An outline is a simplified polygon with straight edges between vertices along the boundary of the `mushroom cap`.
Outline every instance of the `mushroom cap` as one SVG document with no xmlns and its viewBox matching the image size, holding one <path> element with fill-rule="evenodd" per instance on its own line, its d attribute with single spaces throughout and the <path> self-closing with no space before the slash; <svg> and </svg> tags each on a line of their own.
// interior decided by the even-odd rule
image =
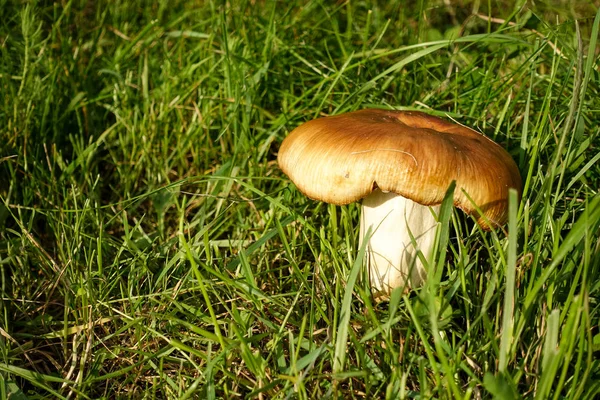
<svg viewBox="0 0 600 400">
<path fill-rule="evenodd" d="M 509 188 L 521 189 L 521 179 L 517 166 L 511 157 L 501 146 L 474 130 L 421 112 L 367 109 L 354 112 L 311 120 L 294 129 L 283 141 L 278 156 L 279 166 L 305 195 L 313 199 L 340 205 L 360 200 L 378 188 L 385 192 L 393 192 L 423 205 L 436 205 L 441 203 L 451 182 L 455 181 L 454 205 L 469 214 L 473 214 L 484 229 L 489 229 L 489 225 L 503 225 L 507 218 Z M 474 204 L 482 211 L 479 215 Z"/>
</svg>

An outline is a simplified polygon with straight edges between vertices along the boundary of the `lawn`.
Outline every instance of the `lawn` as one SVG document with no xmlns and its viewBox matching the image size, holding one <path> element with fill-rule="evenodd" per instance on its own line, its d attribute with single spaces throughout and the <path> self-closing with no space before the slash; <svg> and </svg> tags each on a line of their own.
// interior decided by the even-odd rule
<svg viewBox="0 0 600 400">
<path fill-rule="evenodd" d="M 422 0 L 418 1 L 86 1 L 0 1 L 0 398 L 288 399 L 353 398 L 591 399 L 600 396 L 600 89 L 599 3 L 595 1 Z M 470 215 L 442 206 L 436 250 L 425 286 L 406 292 L 395 290 L 387 301 L 376 301 L 370 292 L 358 235 L 360 204 L 334 206 L 306 198 L 279 169 L 276 159 L 280 143 L 299 124 L 316 118 L 367 108 L 419 110 L 470 126 L 499 143 L 516 161 L 524 183 L 521 197 L 511 196 L 508 225 L 489 231 L 482 230 Z"/>
</svg>

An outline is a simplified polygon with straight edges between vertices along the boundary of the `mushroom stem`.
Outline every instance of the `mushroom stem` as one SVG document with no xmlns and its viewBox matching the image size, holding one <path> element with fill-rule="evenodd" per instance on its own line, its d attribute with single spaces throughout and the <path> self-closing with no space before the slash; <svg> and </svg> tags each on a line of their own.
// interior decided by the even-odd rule
<svg viewBox="0 0 600 400">
<path fill-rule="evenodd" d="M 388 295 L 394 288 L 403 286 L 407 289 L 420 286 L 426 277 L 426 270 L 418 256 L 418 252 L 422 253 L 427 261 L 431 260 L 432 252 L 435 240 L 437 223 L 432 210 L 439 214 L 440 206 L 424 206 L 392 192 L 385 193 L 378 189 L 363 199 L 360 229 L 360 242 L 362 242 L 369 226 L 372 232 L 367 249 L 367 262 L 372 289 L 376 293 L 383 296 Z M 412 244 L 411 234 L 417 245 Z"/>
</svg>

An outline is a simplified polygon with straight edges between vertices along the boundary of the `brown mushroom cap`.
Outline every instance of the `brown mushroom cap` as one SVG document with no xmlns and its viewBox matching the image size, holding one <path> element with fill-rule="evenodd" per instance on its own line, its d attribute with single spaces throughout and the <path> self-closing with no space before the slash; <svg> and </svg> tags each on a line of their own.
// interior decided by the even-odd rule
<svg viewBox="0 0 600 400">
<path fill-rule="evenodd" d="M 507 222 L 508 188 L 514 188 L 521 192 L 521 178 L 515 162 L 501 146 L 474 130 L 421 112 L 368 109 L 309 121 L 294 129 L 284 140 L 279 151 L 278 160 L 280 167 L 304 194 L 310 198 L 340 205 L 360 200 L 378 188 L 386 192 L 393 192 L 424 205 L 440 204 L 451 181 L 457 181 L 453 205 L 470 214 L 475 214 L 481 227 L 488 228 L 487 220 L 499 226 Z M 468 195 L 480 209 L 485 217 L 476 214 L 475 208 L 464 192 Z"/>
</svg>

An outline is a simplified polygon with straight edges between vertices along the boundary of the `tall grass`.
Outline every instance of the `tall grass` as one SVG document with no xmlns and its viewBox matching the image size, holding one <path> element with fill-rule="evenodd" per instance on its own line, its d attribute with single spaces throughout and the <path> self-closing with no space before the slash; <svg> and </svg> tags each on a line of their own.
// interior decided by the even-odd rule
<svg viewBox="0 0 600 400">
<path fill-rule="evenodd" d="M 359 2 L 179 1 L 100 1 L 28 2 L 0 0 L 0 312 L 0 398 L 345 398 L 548 398 L 591 399 L 600 394 L 599 333 L 600 262 L 600 84 L 598 33 L 600 14 L 594 2 L 420 1 Z M 306 199 L 279 170 L 275 161 L 279 144 L 291 129 L 310 119 L 369 107 L 421 110 L 472 126 L 502 145 L 516 159 L 524 181 L 522 197 L 511 194 L 509 224 L 503 229 L 485 233 L 468 217 L 444 203 L 435 258 L 427 285 L 407 293 L 395 291 L 387 302 L 372 300 L 358 245 L 358 204 L 336 207 Z"/>
</svg>

